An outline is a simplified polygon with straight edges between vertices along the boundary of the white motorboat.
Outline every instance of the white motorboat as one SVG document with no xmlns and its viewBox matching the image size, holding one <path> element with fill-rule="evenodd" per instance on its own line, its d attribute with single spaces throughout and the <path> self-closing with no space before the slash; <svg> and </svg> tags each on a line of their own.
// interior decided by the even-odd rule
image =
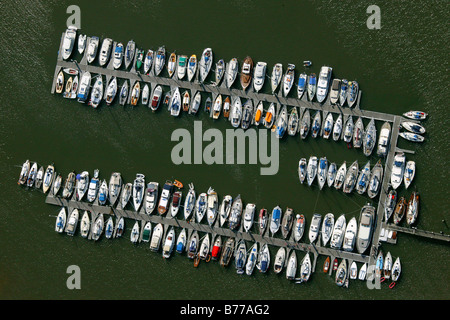
<svg viewBox="0 0 450 320">
<path fill-rule="evenodd" d="M 305 139 L 307 136 L 309 132 L 311 124 L 310 114 L 309 109 L 306 109 L 303 114 L 301 122 L 300 131 L 300 135 L 302 139 Z"/>
<path fill-rule="evenodd" d="M 276 63 L 273 68 L 271 76 L 271 84 L 272 94 L 274 94 L 281 82 L 283 71 L 282 64 L 280 63 Z"/>
<path fill-rule="evenodd" d="M 135 221 L 135 223 L 132 229 L 130 236 L 130 241 L 134 244 L 138 243 L 140 234 L 140 230 L 139 221 Z"/>
<path fill-rule="evenodd" d="M 122 43 L 117 43 L 115 49 L 114 48 L 113 61 L 113 67 L 114 69 L 118 69 L 121 67 L 123 60 L 124 51 L 124 47 Z"/>
<path fill-rule="evenodd" d="M 155 61 L 154 62 L 155 66 L 154 67 L 155 75 L 158 77 L 164 67 L 165 63 L 165 54 L 166 54 L 164 45 L 163 47 L 159 47 L 156 53 Z"/>
<path fill-rule="evenodd" d="M 63 59 L 66 60 L 71 56 L 73 49 L 75 41 L 77 29 L 75 26 L 69 26 L 65 33 L 62 48 L 63 51 L 62 54 Z"/>
<path fill-rule="evenodd" d="M 391 126 L 389 122 L 385 122 L 381 128 L 378 140 L 377 155 L 381 157 L 385 157 L 387 155 L 389 144 L 391 130 Z"/>
<path fill-rule="evenodd" d="M 215 100 L 213 107 L 213 119 L 215 119 L 215 120 L 219 118 L 222 108 L 222 95 L 219 94 Z"/>
<path fill-rule="evenodd" d="M 321 114 L 319 110 L 315 113 L 312 123 L 311 130 L 311 135 L 314 139 L 315 138 L 318 136 L 319 136 L 321 127 Z"/>
<path fill-rule="evenodd" d="M 203 83 L 208 75 L 210 71 L 212 65 L 213 59 L 213 53 L 211 48 L 205 48 L 203 52 L 201 58 L 199 62 L 200 82 Z"/>
<path fill-rule="evenodd" d="M 144 65 L 144 74 L 149 74 L 151 69 L 152 69 L 154 53 L 153 50 L 149 49 L 147 52 L 146 56 L 145 54 Z"/>
<path fill-rule="evenodd" d="M 55 231 L 59 233 L 63 233 L 66 223 L 67 216 L 65 207 L 62 207 L 59 212 L 57 217 L 56 218 L 55 227 Z"/>
<path fill-rule="evenodd" d="M 91 81 L 91 76 L 90 72 L 87 71 L 83 73 L 78 89 L 77 97 L 77 101 L 81 103 L 85 103 L 87 100 L 89 96 Z"/>
<path fill-rule="evenodd" d="M 295 136 L 298 130 L 299 123 L 299 119 L 298 112 L 296 107 L 293 107 L 289 116 L 289 118 L 287 126 L 287 131 L 290 136 Z"/>
<path fill-rule="evenodd" d="M 188 63 L 187 71 L 188 75 L 188 81 L 192 81 L 196 73 L 197 69 L 197 65 L 198 63 L 196 55 L 195 54 L 190 56 Z"/>
<path fill-rule="evenodd" d="M 196 199 L 196 195 L 193 184 L 190 184 L 189 187 L 189 191 L 187 195 L 186 196 L 184 204 L 184 216 L 185 220 L 188 220 L 193 212 L 195 207 Z"/>
<path fill-rule="evenodd" d="M 318 184 L 321 191 L 323 187 L 324 186 L 327 179 L 328 167 L 328 161 L 326 157 L 321 157 L 319 163 L 317 173 Z"/>
<path fill-rule="evenodd" d="M 128 67 L 132 64 L 136 51 L 136 45 L 134 41 L 132 40 L 129 40 L 125 49 L 124 58 L 125 64 L 125 68 L 128 69 Z"/>
<path fill-rule="evenodd" d="M 218 197 L 217 193 L 214 189 L 210 187 L 207 192 L 207 205 L 206 212 L 208 224 L 212 227 L 216 219 L 218 211 Z"/>
<path fill-rule="evenodd" d="M 223 199 L 219 210 L 220 226 L 222 227 L 227 220 L 230 214 L 233 198 L 232 200 L 232 196 L 228 195 L 226 195 Z"/>
<path fill-rule="evenodd" d="M 247 275 L 251 275 L 257 262 L 258 252 L 258 244 L 256 241 L 251 248 L 249 253 L 248 256 L 245 271 Z"/>
<path fill-rule="evenodd" d="M 25 185 L 30 172 L 30 162 L 31 161 L 27 160 L 23 163 L 21 170 L 18 181 L 17 183 L 20 185 Z"/>
<path fill-rule="evenodd" d="M 424 112 L 420 111 L 409 111 L 403 114 L 403 115 L 408 118 L 414 120 L 422 120 L 426 119 L 426 118 L 428 114 Z"/>
<path fill-rule="evenodd" d="M 286 131 L 288 122 L 287 115 L 287 108 L 284 104 L 281 110 L 277 119 L 277 123 L 275 133 L 276 133 L 276 137 L 280 139 L 283 137 Z"/>
<path fill-rule="evenodd" d="M 374 119 L 372 118 L 367 127 L 366 126 L 366 131 L 363 140 L 363 152 L 365 156 L 369 157 L 371 154 L 375 145 L 376 141 L 376 128 Z"/>
<path fill-rule="evenodd" d="M 232 58 L 228 64 L 227 66 L 226 79 L 226 84 L 227 88 L 231 88 L 237 76 L 239 67 L 238 62 L 239 61 L 235 58 Z"/>
<path fill-rule="evenodd" d="M 87 238 L 89 234 L 91 224 L 89 214 L 87 210 L 85 210 L 82 217 L 80 227 L 80 234 L 83 238 Z"/>
<path fill-rule="evenodd" d="M 270 222 L 270 231 L 272 234 L 272 236 L 279 230 L 281 222 L 282 210 L 280 207 L 281 206 L 276 206 L 272 211 Z"/>
<path fill-rule="evenodd" d="M 348 80 L 346 79 L 342 79 L 340 87 L 339 96 L 339 103 L 341 107 L 343 107 L 347 99 L 348 87 Z"/>
<path fill-rule="evenodd" d="M 270 252 L 267 244 L 266 243 L 262 245 L 262 246 L 259 253 L 257 265 L 256 266 L 260 272 L 264 273 L 268 270 L 270 263 Z"/>
<path fill-rule="evenodd" d="M 392 256 L 389 251 L 386 255 L 385 260 L 383 266 L 383 272 L 385 279 L 390 279 L 393 263 Z"/>
<path fill-rule="evenodd" d="M 336 249 L 341 249 L 346 229 L 346 219 L 344 214 L 343 214 L 339 216 L 339 217 L 336 221 L 333 230 L 332 235 L 330 241 L 330 247 Z"/>
<path fill-rule="evenodd" d="M 274 272 L 277 274 L 281 272 L 285 264 L 286 254 L 286 250 L 284 247 L 280 247 L 278 250 L 274 260 Z M 294 249 L 293 252 L 295 251 Z"/>
<path fill-rule="evenodd" d="M 197 223 L 199 223 L 202 221 L 205 214 L 207 210 L 207 194 L 205 193 L 200 193 L 198 198 L 197 199 L 195 209 L 195 211 Z"/>
<path fill-rule="evenodd" d="M 419 211 L 419 193 L 415 191 L 411 194 L 406 211 L 406 221 L 409 226 L 413 225 L 416 222 Z"/>
<path fill-rule="evenodd" d="M 149 89 L 150 91 L 148 84 L 145 84 L 145 85 L 142 91 L 142 96 L 141 101 L 143 105 L 148 105 L 149 99 L 149 93 L 150 95 Z"/>
<path fill-rule="evenodd" d="M 99 65 L 103 67 L 104 66 L 106 65 L 110 58 L 113 45 L 113 43 L 112 39 L 108 38 L 105 38 L 102 43 L 102 44 L 99 55 Z"/>
<path fill-rule="evenodd" d="M 311 186 L 313 182 L 316 177 L 317 171 L 318 160 L 316 156 L 311 156 L 308 161 L 307 172 L 307 178 L 308 186 Z"/>
<path fill-rule="evenodd" d="M 168 259 L 170 256 L 173 250 L 175 243 L 175 232 L 174 227 L 171 227 L 168 232 L 162 249 L 162 254 L 164 258 Z"/>
<path fill-rule="evenodd" d="M 155 252 L 159 250 L 160 245 L 163 234 L 163 229 L 164 231 L 163 225 L 160 223 L 156 225 L 153 230 L 151 239 L 150 244 L 150 250 L 154 251 Z"/>
<path fill-rule="evenodd" d="M 298 242 L 302 239 L 304 232 L 306 224 L 306 220 L 303 214 L 299 215 L 300 214 L 297 214 L 293 230 L 294 234 L 294 239 L 297 243 Z"/>
<path fill-rule="evenodd" d="M 317 85 L 317 91 L 316 95 L 318 103 L 322 103 L 325 99 L 328 93 L 329 86 L 331 78 L 332 70 L 332 68 L 327 66 L 322 66 L 321 71 L 320 69 L 319 77 Z"/>
<path fill-rule="evenodd" d="M 295 65 L 293 64 L 288 64 L 286 72 L 283 78 L 283 93 L 285 97 L 287 97 L 295 81 Z"/>
<path fill-rule="evenodd" d="M 208 232 L 204 237 L 200 245 L 198 253 L 199 254 L 199 258 L 203 260 L 207 259 L 208 256 L 210 251 L 210 240 Z"/>
<path fill-rule="evenodd" d="M 160 104 L 162 93 L 162 87 L 159 85 L 157 85 L 153 91 L 151 103 L 149 103 L 149 106 L 152 111 L 156 111 L 158 108 Z"/>
<path fill-rule="evenodd" d="M 198 112 L 201 102 L 201 95 L 200 91 L 197 91 L 197 92 L 193 98 L 192 102 L 189 109 L 189 114 L 195 114 Z"/>
<path fill-rule="evenodd" d="M 100 237 L 103 231 L 104 225 L 104 218 L 103 214 L 99 214 L 95 221 L 93 226 L 92 239 L 95 241 L 99 240 Z"/>
<path fill-rule="evenodd" d="M 108 240 L 109 239 L 112 237 L 114 230 L 114 224 L 112 216 L 111 218 L 110 216 L 106 224 L 105 231 L 105 236 Z"/>
<path fill-rule="evenodd" d="M 76 208 L 74 208 L 71 213 L 68 219 L 67 220 L 65 231 L 68 234 L 66 235 L 72 236 L 75 234 L 78 223 L 79 215 L 78 209 Z"/>
<path fill-rule="evenodd" d="M 108 198 L 111 205 L 111 206 L 115 205 L 116 202 L 120 194 L 120 193 L 122 186 L 122 181 L 121 174 L 118 172 L 113 172 L 110 178 L 109 185 L 109 191 Z"/>
<path fill-rule="evenodd" d="M 87 62 L 90 64 L 94 61 L 97 55 L 98 48 L 99 44 L 99 38 L 95 36 L 94 36 L 89 39 L 87 49 L 86 55 L 87 59 Z"/>
<path fill-rule="evenodd" d="M 237 97 L 234 102 L 233 105 L 231 112 L 231 123 L 233 127 L 237 128 L 239 127 L 241 123 L 242 113 L 242 106 L 241 102 L 240 97 Z"/>
<path fill-rule="evenodd" d="M 55 169 L 53 165 L 48 165 L 46 170 L 44 174 L 42 187 L 43 189 L 44 194 L 47 193 L 48 190 L 50 190 L 52 184 L 55 177 Z M 29 166 L 29 160 L 28 162 L 28 168 Z M 22 167 L 22 170 L 24 170 L 24 167 Z M 22 176 L 22 171 L 21 173 L 21 178 Z M 27 168 L 26 173 L 28 170 Z"/>
<path fill-rule="evenodd" d="M 335 222 L 333 213 L 327 213 L 324 217 L 322 224 L 321 232 L 322 240 L 322 246 L 326 246 L 332 235 Z"/>
<path fill-rule="evenodd" d="M 359 88 L 357 81 L 349 81 L 348 84 L 347 102 L 350 108 L 352 108 L 356 101 L 357 101 Z"/>
<path fill-rule="evenodd" d="M 402 152 L 395 155 L 392 169 L 390 182 L 394 190 L 398 188 L 400 185 L 403 179 L 405 167 L 406 158 L 403 152 Z"/>
<path fill-rule="evenodd" d="M 258 62 L 256 65 L 254 73 L 254 78 L 253 85 L 256 92 L 258 92 L 262 89 L 266 75 L 266 71 L 267 63 L 265 62 Z"/>
<path fill-rule="evenodd" d="M 349 252 L 353 251 L 357 233 L 357 221 L 355 217 L 353 217 L 349 222 L 345 230 L 344 238 L 342 244 L 342 249 Z"/>
<path fill-rule="evenodd" d="M 170 203 L 169 211 L 172 217 L 176 217 L 177 214 L 181 205 L 182 191 L 178 190 L 179 191 L 175 191 L 173 195 L 171 205 Z"/>
<path fill-rule="evenodd" d="M 229 228 L 232 230 L 236 230 L 240 224 L 243 207 L 242 198 L 241 200 L 240 195 L 238 195 L 238 196 L 234 198 L 233 203 L 231 209 L 230 215 L 228 220 L 229 224 Z"/>
<path fill-rule="evenodd" d="M 320 226 L 322 218 L 323 217 L 319 214 L 315 213 L 313 216 L 309 230 L 309 234 L 308 234 L 310 242 L 311 243 L 312 243 L 316 240 L 319 233 Z"/>
<path fill-rule="evenodd" d="M 341 80 L 339 79 L 333 79 L 331 86 L 330 93 L 330 101 L 332 105 L 336 104 L 338 102 L 340 93 Z"/>
<path fill-rule="evenodd" d="M 286 278 L 289 280 L 294 280 L 296 276 L 297 270 L 297 257 L 295 251 L 296 250 L 292 250 L 286 268 Z"/>
<path fill-rule="evenodd" d="M 312 272 L 312 265 L 309 253 L 308 251 L 303 259 L 300 266 L 300 282 L 307 282 L 309 279 Z"/>
<path fill-rule="evenodd" d="M 332 187 L 335 179 L 336 177 L 337 171 L 337 167 L 335 163 L 334 162 L 329 165 L 327 176 L 327 183 L 328 187 Z"/>
<path fill-rule="evenodd" d="M 401 132 L 400 131 L 399 136 L 407 140 L 414 142 L 423 142 L 425 138 L 422 136 L 421 135 L 409 132 Z"/>
<path fill-rule="evenodd" d="M 161 196 L 159 200 L 158 207 L 158 212 L 160 215 L 164 215 L 167 211 L 168 210 L 173 191 L 174 186 L 172 182 L 173 181 L 166 181 L 162 189 Z"/>
<path fill-rule="evenodd" d="M 369 183 L 370 175 L 370 161 L 368 161 L 359 174 L 356 184 L 356 190 L 359 194 L 363 194 L 367 189 Z"/>
<path fill-rule="evenodd" d="M 343 138 L 346 143 L 350 143 L 352 141 L 354 125 L 353 121 L 352 116 L 349 116 L 345 124 L 344 129 L 344 134 Z"/>
<path fill-rule="evenodd" d="M 412 133 L 419 134 L 424 134 L 426 131 L 424 127 L 418 123 L 413 122 L 409 121 L 405 121 L 400 124 L 400 126 Z"/>
<path fill-rule="evenodd" d="M 332 113 L 330 111 L 324 121 L 323 128 L 323 138 L 328 140 L 332 132 L 333 126 L 334 121 Z"/>
<path fill-rule="evenodd" d="M 62 182 L 62 177 L 63 176 L 59 175 L 55 178 L 55 180 L 53 184 L 52 191 L 54 196 L 58 196 L 57 195 L 60 189 Z"/>
<path fill-rule="evenodd" d="M 365 264 L 360 268 L 358 275 L 358 279 L 362 281 L 365 281 L 366 280 L 367 272 L 367 263 L 363 263 Z"/>
<path fill-rule="evenodd" d="M 93 202 L 97 197 L 98 191 L 100 186 L 99 177 L 98 179 L 99 174 L 99 170 L 97 169 L 95 170 L 94 171 L 94 176 L 92 177 L 88 187 L 87 199 L 89 202 Z"/>
<path fill-rule="evenodd" d="M 108 85 L 106 92 L 106 96 L 105 100 L 107 105 L 113 104 L 112 103 L 117 93 L 117 87 L 118 89 L 117 82 L 117 78 L 115 77 L 113 77 Z"/>
<path fill-rule="evenodd" d="M 245 231 L 248 232 L 249 232 L 253 224 L 254 220 L 254 216 L 256 209 L 256 205 L 251 203 L 248 203 L 245 209 L 243 219 L 244 217 L 243 226 Z"/>
<path fill-rule="evenodd" d="M 313 100 L 316 93 L 317 87 L 317 78 L 315 73 L 311 73 L 308 79 L 307 90 L 308 96 L 308 100 L 311 101 Z"/>
<path fill-rule="evenodd" d="M 78 52 L 81 54 L 83 54 L 84 51 L 86 46 L 86 42 L 87 36 L 84 34 L 80 34 L 78 38 Z"/>
<path fill-rule="evenodd" d="M 357 175 L 359 170 L 359 166 L 357 161 L 356 161 L 348 168 L 347 173 L 342 187 L 344 193 L 351 193 L 353 190 L 356 184 L 357 180 Z"/>
<path fill-rule="evenodd" d="M 139 211 L 139 209 L 142 203 L 144 195 L 145 189 L 145 175 L 137 173 L 135 181 L 134 179 L 132 195 L 133 199 L 133 204 L 135 211 Z"/>
<path fill-rule="evenodd" d="M 358 274 L 357 269 L 357 265 L 355 261 L 353 261 L 350 267 L 349 272 L 349 279 L 356 279 Z"/>
<path fill-rule="evenodd" d="M 104 91 L 102 77 L 100 74 L 97 78 L 93 87 L 90 99 L 88 103 L 88 105 L 92 106 L 93 108 L 97 108 L 101 101 L 103 97 L 103 89 Z"/>
<path fill-rule="evenodd" d="M 119 238 L 122 237 L 125 227 L 125 221 L 123 217 L 120 217 L 120 218 L 117 224 L 116 223 L 115 232 L 115 237 Z"/>
<path fill-rule="evenodd" d="M 176 243 L 176 252 L 182 254 L 186 247 L 187 238 L 186 237 L 186 230 L 187 229 L 183 228 L 178 237 Z"/>
<path fill-rule="evenodd" d="M 188 57 L 185 55 L 180 55 L 178 56 L 177 69 L 177 76 L 179 80 L 182 80 L 185 76 L 187 72 L 188 62 Z"/>
<path fill-rule="evenodd" d="M 105 205 L 108 197 L 108 186 L 106 180 L 103 180 L 100 186 L 98 193 L 98 201 L 100 205 Z"/>
<path fill-rule="evenodd" d="M 375 208 L 370 205 L 365 205 L 361 210 L 357 238 L 356 243 L 356 247 L 359 254 L 363 254 L 369 246 L 374 226 Z"/>
<path fill-rule="evenodd" d="M 83 171 L 82 173 L 76 176 L 76 188 L 75 186 L 76 192 L 76 197 L 77 201 L 78 201 L 82 200 L 88 189 L 89 183 L 89 174 L 87 171 Z"/>
<path fill-rule="evenodd" d="M 341 262 L 337 270 L 336 269 L 335 283 L 339 286 L 344 286 L 348 277 L 347 264 L 345 257 Z"/>
<path fill-rule="evenodd" d="M 306 90 L 307 80 L 307 74 L 305 73 L 301 73 L 299 76 L 297 87 L 297 93 L 298 99 L 301 99 Z"/>
<path fill-rule="evenodd" d="M 178 86 L 175 90 L 174 94 L 172 95 L 171 100 L 169 106 L 170 113 L 172 116 L 176 117 L 180 114 L 181 108 L 181 97 Z"/>
<path fill-rule="evenodd" d="M 373 167 L 369 181 L 367 192 L 370 198 L 375 198 L 380 190 L 381 188 L 382 179 L 383 173 L 383 167 L 381 163 L 381 159 L 379 159 L 376 165 Z"/>
<path fill-rule="evenodd" d="M 302 158 L 299 160 L 298 171 L 299 179 L 302 185 L 307 175 L 307 170 L 306 172 L 307 165 L 306 158 Z"/>
<path fill-rule="evenodd" d="M 400 259 L 401 258 L 397 257 L 393 265 L 392 269 L 391 276 L 393 283 L 397 282 L 401 273 L 401 264 Z M 390 288 L 394 286 L 391 283 Z"/>
<path fill-rule="evenodd" d="M 123 188 L 122 191 L 120 198 L 120 202 L 122 210 L 123 209 L 125 209 L 130 199 L 132 194 L 133 184 L 131 183 L 126 183 Z"/>
<path fill-rule="evenodd" d="M 405 189 L 409 189 L 408 188 L 412 181 L 415 175 L 416 166 L 414 161 L 407 161 L 404 173 L 404 179 Z"/>
<path fill-rule="evenodd" d="M 345 180 L 346 175 L 347 171 L 346 162 L 345 160 L 344 162 L 339 168 L 336 174 L 336 176 L 334 182 L 334 187 L 337 189 L 335 190 L 339 190 L 343 184 Z"/>
</svg>

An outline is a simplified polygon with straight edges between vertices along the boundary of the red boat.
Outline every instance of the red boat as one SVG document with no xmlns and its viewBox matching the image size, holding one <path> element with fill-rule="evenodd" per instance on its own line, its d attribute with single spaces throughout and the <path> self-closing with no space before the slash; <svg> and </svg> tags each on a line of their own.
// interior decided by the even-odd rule
<svg viewBox="0 0 450 320">
<path fill-rule="evenodd" d="M 221 236 L 219 235 L 217 236 L 212 249 L 211 256 L 212 260 L 217 260 L 220 258 L 221 248 L 222 245 Z"/>
<path fill-rule="evenodd" d="M 333 271 L 336 271 L 338 267 L 338 262 L 337 258 L 335 258 L 333 264 Z"/>
</svg>

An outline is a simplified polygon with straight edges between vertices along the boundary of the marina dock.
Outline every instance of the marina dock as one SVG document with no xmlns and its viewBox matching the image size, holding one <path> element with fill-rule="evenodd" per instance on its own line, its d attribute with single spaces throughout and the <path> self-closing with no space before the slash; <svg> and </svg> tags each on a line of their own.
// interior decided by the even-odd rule
<svg viewBox="0 0 450 320">
<path fill-rule="evenodd" d="M 358 117 L 391 123 L 390 143 L 385 161 L 384 171 L 376 213 L 371 245 L 369 253 L 365 255 L 322 247 L 319 240 L 317 244 L 298 243 L 293 240 L 293 231 L 289 239 L 285 239 L 269 236 L 268 228 L 263 235 L 250 232 L 244 232 L 242 226 L 240 230 L 234 231 L 227 228 L 220 227 L 218 218 L 213 226 L 182 219 L 161 216 L 157 214 L 147 215 L 143 208 L 138 212 L 117 207 L 103 206 L 99 205 L 97 200 L 91 204 L 86 202 L 64 199 L 54 196 L 50 193 L 46 198 L 46 203 L 69 208 L 76 208 L 89 211 L 95 217 L 99 214 L 113 215 L 117 218 L 123 217 L 144 222 L 160 223 L 164 225 L 164 238 L 170 226 L 184 228 L 188 231 L 188 238 L 193 231 L 208 233 L 213 236 L 218 235 L 271 245 L 277 247 L 286 247 L 288 256 L 290 250 L 295 250 L 312 253 L 313 257 L 313 271 L 315 271 L 317 259 L 321 255 L 330 256 L 332 262 L 335 257 L 348 260 L 350 265 L 352 261 L 374 265 L 380 244 L 380 234 L 382 229 L 407 233 L 424 237 L 446 241 L 450 241 L 450 236 L 411 228 L 405 228 L 383 222 L 385 200 L 388 194 L 391 173 L 395 154 L 399 152 L 414 154 L 414 151 L 399 149 L 397 145 L 400 125 L 405 120 L 402 116 L 361 109 L 360 104 L 362 91 L 359 91 L 356 107 L 350 108 L 331 104 L 328 96 L 324 103 L 307 101 L 306 92 L 301 99 L 290 97 L 283 97 L 279 94 L 255 93 L 251 84 L 246 91 L 235 88 L 227 89 L 224 79 L 219 86 L 208 83 L 199 83 L 198 78 L 198 68 L 194 81 L 178 80 L 175 75 L 171 78 L 160 76 L 155 76 L 153 62 L 152 69 L 147 76 L 135 70 L 136 54 L 130 70 L 114 70 L 112 58 L 105 67 L 89 65 L 86 58 L 87 49 L 80 63 L 74 60 L 65 61 L 62 59 L 61 50 L 64 37 L 64 32 L 61 38 L 60 48 L 56 64 L 51 93 L 55 93 L 55 87 L 56 79 L 61 68 L 72 68 L 77 70 L 81 73 L 88 71 L 93 74 L 100 75 L 106 78 L 106 84 L 114 77 L 128 80 L 131 89 L 137 81 L 148 84 L 152 93 L 157 84 L 168 87 L 173 91 L 176 87 L 191 90 L 191 98 L 199 91 L 212 94 L 212 102 L 219 94 L 231 97 L 232 101 L 238 97 L 244 100 L 253 99 L 255 107 L 258 101 L 277 104 L 278 113 L 282 105 L 299 108 L 299 119 L 306 109 L 322 111 L 325 120 L 327 113 L 342 114 L 344 123 L 349 116 Z M 130 103 L 132 89 L 129 90 L 128 103 Z M 112 53 L 117 43 L 113 42 Z M 330 275 L 333 270 L 330 265 Z"/>
</svg>

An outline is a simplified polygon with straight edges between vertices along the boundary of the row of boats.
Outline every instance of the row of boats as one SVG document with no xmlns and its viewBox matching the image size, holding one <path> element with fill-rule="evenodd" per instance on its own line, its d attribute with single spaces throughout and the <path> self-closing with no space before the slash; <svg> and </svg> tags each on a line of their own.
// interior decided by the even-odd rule
<svg viewBox="0 0 450 320">
<path fill-rule="evenodd" d="M 212 238 L 208 232 L 201 237 L 197 230 L 189 231 L 183 228 L 176 237 L 176 228 L 170 226 L 164 235 L 164 227 L 162 223 L 158 223 L 153 227 L 151 221 L 142 221 L 142 227 L 136 219 L 130 234 L 130 240 L 134 245 L 141 242 L 148 243 L 150 250 L 157 252 L 161 249 L 163 258 L 169 259 L 174 249 L 179 255 L 185 252 L 188 258 L 194 260 L 194 267 L 202 260 L 208 262 L 212 260 L 219 261 L 222 266 L 227 267 L 234 257 L 237 274 L 244 274 L 251 275 L 256 267 L 260 272 L 264 273 L 268 271 L 270 266 L 271 256 L 267 243 L 252 243 L 248 251 L 245 239 L 238 240 L 230 236 L 225 242 L 219 234 Z M 286 278 L 300 283 L 308 281 L 312 272 L 312 264 L 309 252 L 298 263 L 296 251 L 292 250 L 288 256 L 289 251 L 284 247 L 279 247 L 273 262 L 273 270 L 277 275 L 286 267 Z M 116 225 L 112 216 L 109 217 L 105 225 L 103 214 L 99 214 L 92 222 L 88 211 L 84 211 L 80 224 L 80 235 L 87 239 L 91 231 L 91 240 L 98 241 L 104 230 L 106 239 L 122 237 L 125 227 L 125 221 L 123 217 L 118 218 Z M 336 270 L 335 282 L 339 286 L 348 286 L 348 279 L 356 279 L 357 274 L 357 266 L 355 261 L 348 267 L 346 259 L 342 259 L 339 268 L 337 258 L 331 263 L 330 256 L 326 258 L 323 269 L 326 274 L 332 266 L 332 271 Z M 381 277 L 384 273 L 383 280 L 392 277 L 393 282 L 390 287 L 397 281 L 401 271 L 400 258 L 393 262 L 389 252 L 384 261 L 381 250 L 377 258 L 375 268 L 375 275 Z M 80 214 L 77 208 L 72 209 L 70 216 L 63 206 L 55 220 L 55 231 L 59 233 L 66 233 L 72 237 L 76 232 Z M 332 218 L 329 213 L 325 218 L 322 229 L 322 239 L 330 238 L 324 230 L 329 230 Z M 335 243 L 337 231 L 341 227 L 342 216 L 336 222 L 331 240 L 331 244 Z M 360 268 L 358 278 L 365 281 L 367 274 L 367 263 Z M 353 223 L 356 218 L 352 218 L 349 224 Z M 343 244 L 349 244 L 346 240 Z"/>
<path fill-rule="evenodd" d="M 142 213 L 150 215 L 156 210 L 160 216 L 167 215 L 175 218 L 181 210 L 185 220 L 201 223 L 205 217 L 210 226 L 217 225 L 223 228 L 227 223 L 230 230 L 238 230 L 242 227 L 244 232 L 251 232 L 253 226 L 257 225 L 258 232 L 263 236 L 268 228 L 273 237 L 281 230 L 282 238 L 287 239 L 292 230 L 292 238 L 297 242 L 301 241 L 306 227 L 306 217 L 302 214 L 294 214 L 294 210 L 288 207 L 284 213 L 280 206 L 276 206 L 270 213 L 265 207 L 259 210 L 259 220 L 257 221 L 256 204 L 248 202 L 245 206 L 239 194 L 235 199 L 230 195 L 225 196 L 220 205 L 217 192 L 211 187 L 197 196 L 193 184 L 189 184 L 189 190 L 183 202 L 182 197 L 183 184 L 177 180 L 165 182 L 159 196 L 159 182 L 150 182 L 146 184 L 144 174 L 137 174 L 133 183 L 123 183 L 121 173 L 113 172 L 108 185 L 105 179 L 100 183 L 98 168 L 90 180 L 88 171 L 84 171 L 80 174 L 70 173 L 66 179 L 61 197 L 78 201 L 83 201 L 85 194 L 88 202 L 97 201 L 99 205 L 108 205 L 113 206 L 117 203 L 117 208 L 124 209 L 130 201 L 135 211 L 139 213 L 142 205 Z M 322 234 L 324 246 L 328 241 L 326 237 L 336 239 L 330 242 L 333 248 L 353 251 L 356 242 L 358 252 L 362 253 L 367 249 L 374 220 L 375 208 L 368 205 L 363 208 L 361 213 L 359 231 L 357 226 L 356 219 L 352 219 L 347 226 L 345 216 L 341 215 L 334 225 L 334 216 L 330 213 L 325 216 Z M 42 176 L 42 188 L 44 194 L 50 190 L 56 197 L 62 185 L 62 177 L 56 173 L 53 165 L 49 165 Z M 313 217 L 309 229 L 309 239 L 312 244 L 319 236 L 321 215 L 316 213 Z M 22 167 L 18 183 L 37 187 L 41 186 L 37 184 L 29 184 L 24 171 L 30 164 L 28 159 Z"/>
<path fill-rule="evenodd" d="M 295 69 L 295 64 L 288 64 L 284 73 L 282 63 L 276 63 L 273 67 L 271 75 L 267 75 L 267 63 L 262 61 L 255 63 L 251 57 L 247 56 L 243 61 L 240 72 L 238 58 L 232 58 L 227 65 L 222 58 L 215 63 L 215 69 L 214 84 L 218 86 L 223 80 L 230 89 L 240 73 L 240 85 L 244 91 L 251 85 L 257 93 L 262 89 L 266 77 L 270 78 L 272 92 L 274 95 L 279 87 L 283 96 L 287 96 L 293 87 L 296 86 L 297 96 L 300 100 L 305 94 L 310 102 L 316 97 L 318 102 L 322 104 L 330 91 L 330 103 L 343 106 L 346 102 L 352 108 L 358 99 L 359 85 L 357 81 L 335 79 L 331 82 L 332 67 L 322 66 L 318 76 L 314 73 L 308 75 L 304 72 L 299 75 L 296 82 Z M 194 80 L 197 72 L 201 83 L 205 81 L 213 66 L 213 52 L 211 48 L 205 48 L 199 60 L 195 54 L 189 56 L 181 54 L 178 55 L 174 52 L 169 55 L 163 45 L 155 51 L 138 49 L 134 41 L 130 40 L 125 47 L 121 42 L 115 44 L 111 38 L 104 38 L 100 47 L 100 38 L 94 36 L 87 39 L 86 35 L 80 35 L 78 39 L 78 50 L 81 55 L 86 50 L 86 57 L 89 64 L 93 63 L 98 54 L 99 65 L 104 66 L 112 59 L 113 69 L 119 69 L 124 64 L 126 70 L 135 61 L 135 71 L 143 71 L 147 76 L 153 70 L 158 77 L 166 66 L 169 77 L 176 76 L 180 81 L 187 77 L 188 81 Z M 62 49 L 62 56 L 65 61 L 71 56 L 76 38 L 76 28 L 72 26 L 65 32 Z M 309 67 L 312 62 L 304 60 L 303 65 Z"/>
</svg>

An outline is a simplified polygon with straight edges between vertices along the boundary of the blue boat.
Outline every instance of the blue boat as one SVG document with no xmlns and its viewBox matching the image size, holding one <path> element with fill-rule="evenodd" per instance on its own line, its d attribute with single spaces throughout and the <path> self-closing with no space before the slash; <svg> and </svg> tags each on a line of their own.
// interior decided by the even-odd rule
<svg viewBox="0 0 450 320">
<path fill-rule="evenodd" d="M 270 226 L 270 230 L 272 234 L 272 236 L 279 230 L 281 219 L 282 211 L 280 207 L 278 206 L 277 206 L 273 209 L 272 213 Z"/>
</svg>

